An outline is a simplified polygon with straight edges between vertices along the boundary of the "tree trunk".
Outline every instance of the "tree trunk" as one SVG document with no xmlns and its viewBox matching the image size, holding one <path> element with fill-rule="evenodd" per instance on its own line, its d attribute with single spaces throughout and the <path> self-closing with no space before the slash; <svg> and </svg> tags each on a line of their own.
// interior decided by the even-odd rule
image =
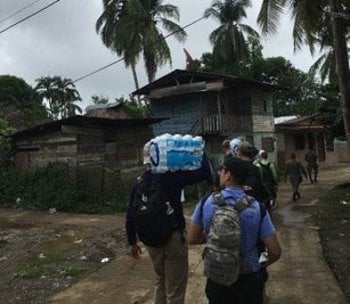
<svg viewBox="0 0 350 304">
<path fill-rule="evenodd" d="M 350 140 L 350 75 L 346 39 L 346 26 L 344 17 L 340 14 L 344 14 L 344 12 L 340 0 L 329 0 L 331 10 L 332 18 L 332 22 L 333 40 L 335 53 L 336 63 L 336 69 L 338 77 L 340 91 L 345 133 L 349 148 Z M 349 155 L 350 157 L 350 152 L 348 148 Z"/>
<path fill-rule="evenodd" d="M 134 83 L 137 91 L 139 88 L 139 84 L 137 75 L 136 70 L 136 68 L 134 64 L 132 64 L 131 67 L 132 72 L 134 81 Z M 137 102 L 139 107 L 141 106 L 141 102 L 140 97 L 141 96 L 137 95 Z"/>
</svg>

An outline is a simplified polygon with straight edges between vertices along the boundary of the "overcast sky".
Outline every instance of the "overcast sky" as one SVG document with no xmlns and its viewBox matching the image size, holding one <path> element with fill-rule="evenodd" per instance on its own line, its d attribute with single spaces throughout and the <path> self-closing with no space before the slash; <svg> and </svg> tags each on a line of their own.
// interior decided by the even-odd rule
<svg viewBox="0 0 350 304">
<path fill-rule="evenodd" d="M 59 76 L 75 80 L 118 59 L 103 45 L 95 31 L 95 23 L 102 11 L 102 0 L 62 0 L 48 9 L 1 34 L 0 35 L 0 75 L 8 74 L 23 78 L 30 85 L 35 86 L 35 79 L 44 76 Z M 109 97 L 111 102 L 115 97 L 126 96 L 135 90 L 131 71 L 126 69 L 123 61 L 90 77 L 75 83 L 84 101 L 80 106 L 84 109 L 86 105 L 91 104 L 91 96 L 95 94 Z M 156 76 L 158 78 L 170 72 L 174 69 L 185 69 L 185 56 L 182 49 L 187 48 L 193 58 L 200 58 L 202 53 L 212 49 L 208 41 L 209 33 L 219 25 L 209 19 L 205 19 L 186 29 L 188 37 L 184 44 L 180 44 L 171 37 L 167 40 L 171 48 L 173 63 L 172 68 L 168 65 L 159 70 Z M 306 71 L 315 59 L 311 57 L 307 49 L 294 54 L 291 35 L 292 25 L 288 16 L 283 16 L 278 35 L 262 39 L 264 57 L 282 56 L 290 60 L 295 67 Z M 179 7 L 181 16 L 180 23 L 183 26 L 202 16 L 205 9 L 210 6 L 212 0 L 164 0 L 164 3 L 171 3 Z M 0 0 L 0 21 L 34 1 L 35 0 Z M 55 0 L 39 0 L 36 4 L 5 22 L 0 23 L 1 30 L 39 9 L 49 4 Z M 260 8 L 261 0 L 252 0 L 254 6 L 247 11 L 248 17 L 245 23 L 250 25 L 260 32 L 255 21 Z M 147 84 L 147 80 L 142 61 L 137 68 L 141 87 Z"/>
</svg>

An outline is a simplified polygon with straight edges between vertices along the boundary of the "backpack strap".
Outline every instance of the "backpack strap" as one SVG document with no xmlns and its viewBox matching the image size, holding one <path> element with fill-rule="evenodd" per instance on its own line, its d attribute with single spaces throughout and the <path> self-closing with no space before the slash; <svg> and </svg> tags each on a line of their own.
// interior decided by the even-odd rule
<svg viewBox="0 0 350 304">
<path fill-rule="evenodd" d="M 215 204 L 220 207 L 224 206 L 226 205 L 225 200 L 225 199 L 222 194 L 221 191 L 213 194 L 213 198 L 214 204 Z"/>
<path fill-rule="evenodd" d="M 244 195 L 242 198 L 241 197 L 235 205 L 234 203 L 234 209 L 238 211 L 238 212 L 242 212 L 242 211 L 250 206 L 255 199 L 252 197 L 248 195 Z"/>
<path fill-rule="evenodd" d="M 255 199 L 253 197 L 246 195 L 245 195 L 237 201 L 233 206 L 233 208 L 239 212 L 243 211 L 244 209 L 248 208 Z M 213 194 L 213 198 L 214 204 L 215 204 L 220 207 L 224 206 L 226 205 L 224 196 L 223 196 L 221 192 L 216 192 L 218 193 Z"/>
</svg>

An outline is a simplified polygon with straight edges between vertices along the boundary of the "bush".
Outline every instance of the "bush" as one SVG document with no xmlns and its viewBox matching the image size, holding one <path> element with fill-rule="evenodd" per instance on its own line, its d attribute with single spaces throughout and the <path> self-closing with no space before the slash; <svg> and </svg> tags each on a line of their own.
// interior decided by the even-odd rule
<svg viewBox="0 0 350 304">
<path fill-rule="evenodd" d="M 113 195 L 107 195 L 96 190 L 92 187 L 84 187 L 84 185 L 76 182 L 71 176 L 68 167 L 54 165 L 50 165 L 44 168 L 36 168 L 24 173 L 19 173 L 11 166 L 1 168 L 0 176 L 0 207 L 14 207 L 27 209 L 46 210 L 50 208 L 55 208 L 59 211 L 81 213 L 111 213 L 125 210 L 127 199 L 129 189 L 123 183 L 119 185 L 118 189 Z"/>
</svg>

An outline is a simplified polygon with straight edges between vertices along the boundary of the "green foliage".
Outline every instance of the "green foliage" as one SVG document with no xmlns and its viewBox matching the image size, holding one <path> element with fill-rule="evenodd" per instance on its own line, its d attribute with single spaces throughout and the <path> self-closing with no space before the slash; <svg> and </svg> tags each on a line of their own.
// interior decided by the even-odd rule
<svg viewBox="0 0 350 304">
<path fill-rule="evenodd" d="M 115 98 L 116 102 L 122 103 L 124 111 L 131 117 L 129 118 L 148 118 L 150 117 L 150 113 L 148 108 L 147 105 L 139 105 L 135 98 L 133 96 L 129 96 L 129 98 L 119 97 L 121 98 Z"/>
<path fill-rule="evenodd" d="M 51 119 L 57 120 L 57 119 L 70 117 L 82 112 L 81 108 L 74 103 L 82 101 L 79 93 L 71 79 L 67 78 L 62 78 L 58 76 L 53 77 L 42 77 L 36 80 L 37 81 L 37 85 L 35 89 L 38 95 L 42 100 L 48 103 L 48 111 Z"/>
<path fill-rule="evenodd" d="M 10 158 L 11 150 L 11 135 L 15 133 L 16 130 L 9 125 L 5 120 L 0 119 L 0 164 L 4 165 L 9 162 Z"/>
<path fill-rule="evenodd" d="M 0 170 L 0 207 L 14 207 L 27 209 L 44 210 L 51 208 L 55 208 L 59 211 L 82 213 L 111 213 L 125 210 L 128 197 L 129 189 L 126 184 L 120 183 L 117 191 L 112 195 L 107 195 L 91 187 L 87 187 L 83 180 L 75 181 L 66 167 L 55 165 L 50 165 L 45 168 L 36 168 L 24 173 L 16 172 L 12 166 L 4 167 Z"/>
<path fill-rule="evenodd" d="M 179 20 L 179 12 L 176 6 L 169 4 L 162 4 L 162 1 L 156 1 L 132 0 L 128 1 L 122 0 L 103 0 L 103 11 L 96 23 L 96 29 L 105 45 L 119 56 L 122 56 L 127 67 L 135 68 L 141 54 L 144 60 L 146 70 L 149 82 L 153 81 L 158 67 L 171 62 L 171 57 L 170 50 L 163 32 L 174 32 L 174 37 L 179 41 L 184 41 L 186 34 L 184 30 L 175 22 Z"/>
<path fill-rule="evenodd" d="M 23 129 L 48 120 L 48 114 L 40 99 L 36 94 L 34 89 L 22 79 L 14 76 L 6 75 L 0 75 L 0 117 L 8 122 L 11 127 L 18 129 Z"/>
<path fill-rule="evenodd" d="M 322 120 L 324 124 L 331 132 L 332 137 L 344 140 L 345 138 L 345 133 L 343 119 L 342 111 L 340 101 L 340 94 L 338 85 L 334 84 L 328 84 L 321 87 L 320 93 L 321 103 L 319 107 L 318 111 Z"/>
<path fill-rule="evenodd" d="M 104 105 L 108 104 L 109 100 L 108 98 L 103 96 L 94 95 L 91 97 L 93 104 L 98 105 Z"/>
</svg>

